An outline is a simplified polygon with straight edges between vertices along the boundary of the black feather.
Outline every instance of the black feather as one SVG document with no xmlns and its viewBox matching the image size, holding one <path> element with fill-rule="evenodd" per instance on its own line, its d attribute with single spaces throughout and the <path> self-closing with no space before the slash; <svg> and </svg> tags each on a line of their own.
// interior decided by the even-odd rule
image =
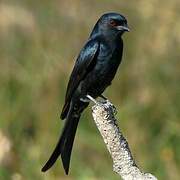
<svg viewBox="0 0 180 180">
<path fill-rule="evenodd" d="M 68 84 L 65 99 L 65 103 L 61 115 L 61 119 L 66 119 L 64 128 L 61 135 L 57 145 L 51 156 L 45 165 L 42 169 L 43 172 L 46 171 L 53 166 L 60 154 L 66 174 L 68 174 L 69 170 L 70 161 L 74 139 L 80 117 L 83 110 L 90 104 L 80 101 L 85 98 L 87 94 L 95 98 L 101 95 L 104 91 L 111 83 L 115 75 L 120 63 L 122 58 L 123 46 L 123 42 L 121 37 L 124 32 L 128 30 L 127 22 L 124 16 L 116 13 L 107 13 L 102 16 L 98 21 L 94 27 L 92 32 L 87 42 L 81 51 L 77 59 L 69 80 Z M 123 22 L 119 28 L 116 26 L 111 26 L 110 23 L 112 19 L 119 22 Z"/>
</svg>

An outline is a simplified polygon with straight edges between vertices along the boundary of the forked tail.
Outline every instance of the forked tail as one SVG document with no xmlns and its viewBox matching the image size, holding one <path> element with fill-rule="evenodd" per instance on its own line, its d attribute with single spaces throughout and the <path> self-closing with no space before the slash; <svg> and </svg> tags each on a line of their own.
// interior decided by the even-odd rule
<svg viewBox="0 0 180 180">
<path fill-rule="evenodd" d="M 73 144 L 77 128 L 81 113 L 88 104 L 84 104 L 78 108 L 71 104 L 70 109 L 68 113 L 62 133 L 58 142 L 52 154 L 49 159 L 46 163 L 42 169 L 43 173 L 44 172 L 51 168 L 54 164 L 60 155 L 61 155 L 61 157 L 64 169 L 67 175 L 69 171 L 70 160 Z"/>
</svg>

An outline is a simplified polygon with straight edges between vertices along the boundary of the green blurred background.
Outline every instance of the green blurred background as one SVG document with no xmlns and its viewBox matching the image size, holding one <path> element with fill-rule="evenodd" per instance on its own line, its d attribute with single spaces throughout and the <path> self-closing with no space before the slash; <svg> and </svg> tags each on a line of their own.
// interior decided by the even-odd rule
<svg viewBox="0 0 180 180">
<path fill-rule="evenodd" d="M 140 1 L 98 0 L 88 0 L 84 1 L 76 0 L 63 0 L 0 0 L 0 7 L 0 180 L 39 180 L 43 179 L 48 180 L 62 179 L 67 180 L 115 180 L 120 178 L 112 170 L 112 162 L 101 137 L 92 119 L 90 106 L 84 114 L 79 125 L 72 156 L 70 175 L 65 177 L 60 160 L 48 173 L 40 173 L 41 167 L 49 157 L 58 139 L 63 123 L 59 119 L 59 114 L 63 104 L 67 82 L 75 60 L 99 16 L 106 12 L 113 11 L 123 13 L 127 18 L 132 32 L 124 34 L 124 52 L 123 61 L 111 87 L 106 90 L 105 94 L 118 109 L 117 117 L 122 130 L 128 141 L 137 163 L 144 171 L 154 173 L 160 180 L 180 180 L 180 84 L 180 25 L 179 21 L 180 15 L 180 0 L 167 1 L 159 0 Z"/>
</svg>

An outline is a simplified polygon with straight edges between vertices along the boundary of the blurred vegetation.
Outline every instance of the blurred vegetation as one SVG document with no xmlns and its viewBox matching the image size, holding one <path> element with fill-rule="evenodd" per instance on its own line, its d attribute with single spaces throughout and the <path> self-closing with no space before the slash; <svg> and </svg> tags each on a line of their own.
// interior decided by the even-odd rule
<svg viewBox="0 0 180 180">
<path fill-rule="evenodd" d="M 81 1 L 77 0 L 46 0 L 42 1 L 28 0 L 0 0 L 0 150 L 0 179 L 5 180 L 29 180 L 33 179 L 38 180 L 44 179 L 51 180 L 59 179 L 70 180 L 95 180 L 99 179 L 110 180 L 120 179 L 112 170 L 112 163 L 103 141 L 92 120 L 90 106 L 81 119 L 72 156 L 70 175 L 65 177 L 60 160 L 50 171 L 44 174 L 39 171 L 51 153 L 58 139 L 63 123 L 59 119 L 59 114 L 62 107 L 68 78 L 73 66 L 75 58 L 88 37 L 94 24 L 101 14 L 111 11 L 120 12 L 127 17 L 131 31 L 123 37 L 125 46 L 124 51 L 123 62 L 111 87 L 106 90 L 105 94 L 117 108 L 122 130 L 128 140 L 132 151 L 138 165 L 148 172 L 155 174 L 161 180 L 180 180 L 180 174 L 180 85 L 180 74 L 179 70 L 180 64 L 180 0 L 167 1 L 158 0 L 143 1 L 145 0 L 134 1 L 102 0 L 98 1 L 92 0 Z"/>
</svg>

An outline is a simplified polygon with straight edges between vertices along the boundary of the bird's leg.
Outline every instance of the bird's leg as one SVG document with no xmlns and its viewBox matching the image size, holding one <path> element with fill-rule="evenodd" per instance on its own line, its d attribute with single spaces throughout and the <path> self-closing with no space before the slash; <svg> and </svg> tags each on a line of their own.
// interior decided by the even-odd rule
<svg viewBox="0 0 180 180">
<path fill-rule="evenodd" d="M 95 104 L 99 104 L 93 97 L 87 94 L 86 97 L 90 100 L 94 102 Z"/>
<path fill-rule="evenodd" d="M 101 94 L 100 96 L 103 100 L 107 101 L 108 100 L 105 96 Z"/>
<path fill-rule="evenodd" d="M 90 102 L 90 99 L 86 97 L 84 98 L 80 98 L 80 101 L 84 102 L 87 103 L 85 102 Z"/>
</svg>

